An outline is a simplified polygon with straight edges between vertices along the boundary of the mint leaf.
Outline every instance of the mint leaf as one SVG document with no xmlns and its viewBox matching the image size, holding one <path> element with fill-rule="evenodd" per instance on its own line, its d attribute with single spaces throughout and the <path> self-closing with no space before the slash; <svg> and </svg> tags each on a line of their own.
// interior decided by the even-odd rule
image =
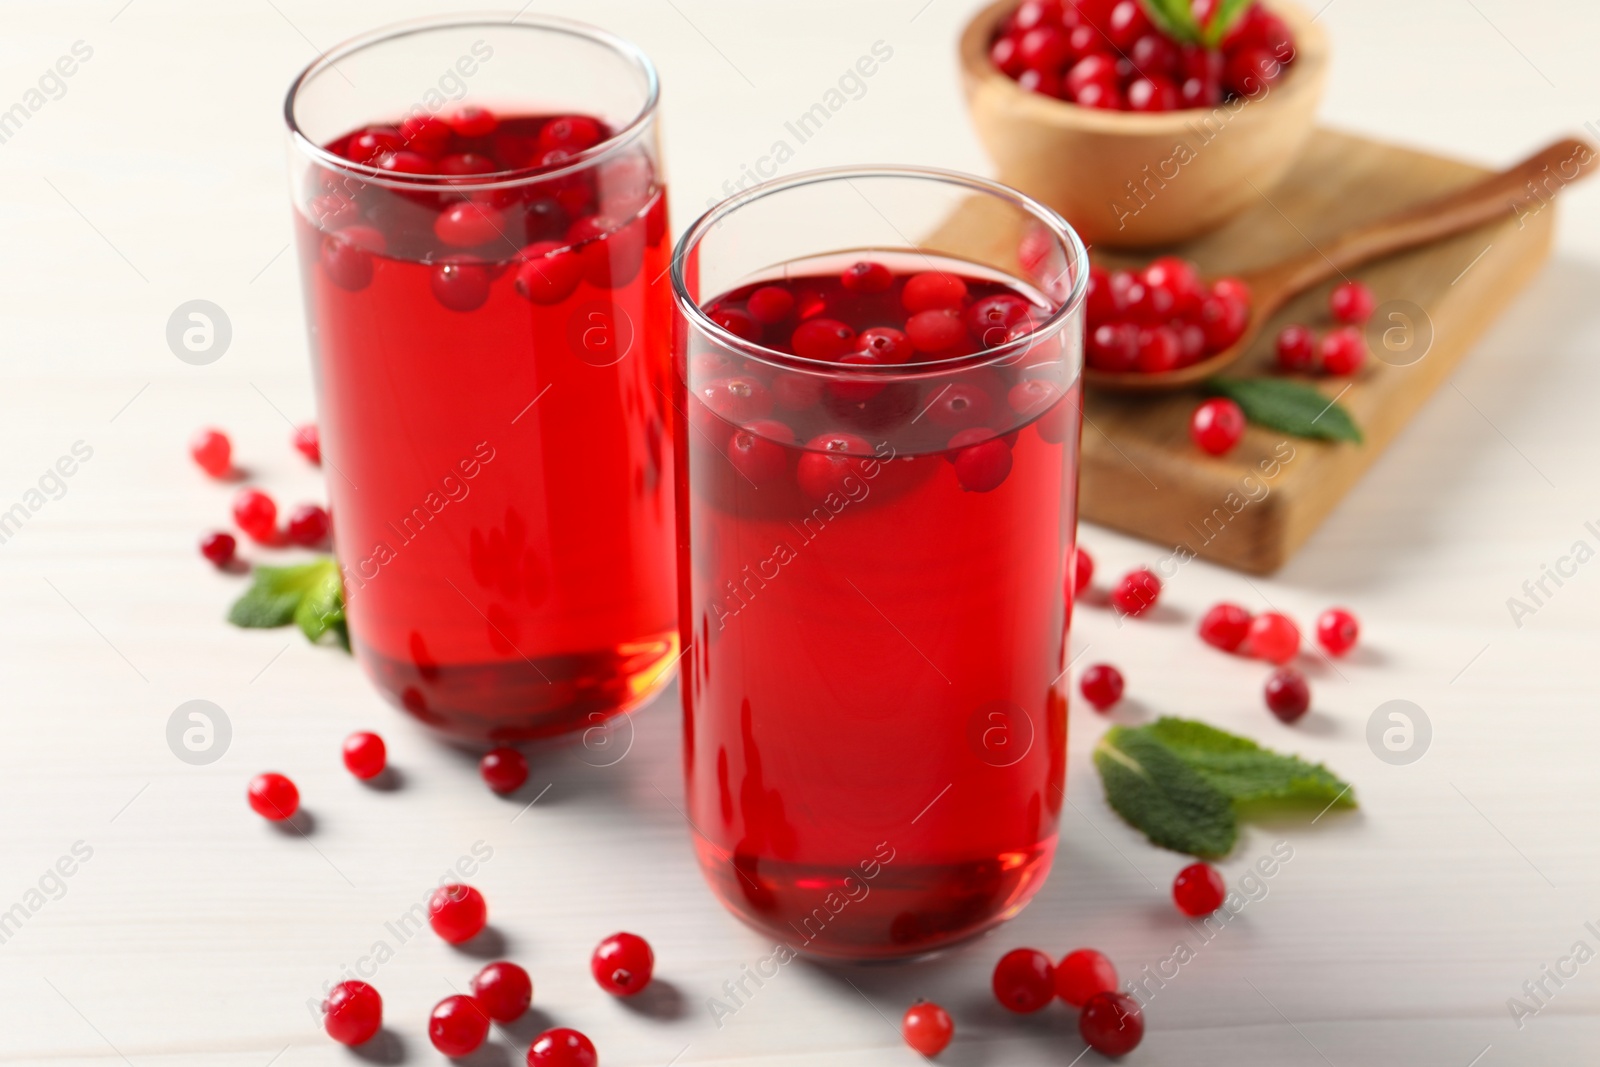
<svg viewBox="0 0 1600 1067">
<path fill-rule="evenodd" d="M 273 628 L 296 623 L 313 643 L 332 631 L 348 649 L 348 640 L 340 575 L 336 562 L 331 557 L 310 563 L 285 567 L 257 566 L 253 573 L 251 586 L 230 608 L 227 618 L 230 623 L 243 628 Z"/>
<path fill-rule="evenodd" d="M 1190 0 L 1141 0 L 1141 5 L 1152 22 L 1168 37 L 1179 43 L 1191 43 L 1201 41 L 1201 30 L 1194 19 Z M 1231 1 L 1224 0 L 1224 4 Z"/>
<path fill-rule="evenodd" d="M 1320 765 L 1309 763 L 1295 756 L 1278 754 L 1244 738 L 1193 720 L 1165 717 L 1143 729 L 1239 807 L 1297 803 L 1323 807 L 1353 808 L 1357 805 L 1349 785 Z"/>
<path fill-rule="evenodd" d="M 311 642 L 315 644 L 331 631 L 347 651 L 349 647 L 348 629 L 346 624 L 341 576 L 331 559 L 316 583 L 302 598 L 295 612 L 293 620 Z"/>
<path fill-rule="evenodd" d="M 1094 752 L 1094 762 L 1101 775 L 1107 801 L 1119 815 L 1160 847 L 1209 859 L 1225 856 L 1237 841 L 1237 822 L 1229 798 L 1144 729 L 1113 727 L 1102 738 Z"/>
<path fill-rule="evenodd" d="M 1271 378 L 1238 379 L 1230 378 L 1210 378 L 1205 384 L 1209 392 L 1235 400 L 1249 421 L 1300 437 L 1360 443 L 1364 438 L 1347 410 L 1312 387 L 1283 379 Z"/>
<path fill-rule="evenodd" d="M 1207 48 L 1216 48 L 1229 31 L 1249 7 L 1253 0 L 1220 0 L 1210 19 L 1198 37 Z"/>
</svg>

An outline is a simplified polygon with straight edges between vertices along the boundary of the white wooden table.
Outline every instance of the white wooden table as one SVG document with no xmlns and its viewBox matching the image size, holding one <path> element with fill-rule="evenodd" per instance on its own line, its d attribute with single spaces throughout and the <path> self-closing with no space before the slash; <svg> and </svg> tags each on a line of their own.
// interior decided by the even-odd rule
<svg viewBox="0 0 1600 1067">
<path fill-rule="evenodd" d="M 371 691 L 350 660 L 285 632 L 236 632 L 219 621 L 239 582 L 204 565 L 193 542 L 224 516 L 231 489 L 204 479 L 184 455 L 193 428 L 216 423 L 280 501 L 320 498 L 316 474 L 287 448 L 288 423 L 313 415 L 285 192 L 280 103 L 287 81 L 317 50 L 378 23 L 471 2 L 346 0 L 7 0 L 0 107 L 26 106 L 0 147 L 0 315 L 5 325 L 0 505 L 40 503 L 0 547 L 5 612 L 0 625 L 0 1064 L 287 1067 L 360 1062 L 320 1034 L 307 1007 L 325 982 L 388 943 L 377 977 L 404 1063 L 439 1062 L 423 1033 L 427 1009 L 476 968 L 429 934 L 401 943 L 387 926 L 478 841 L 493 852 L 476 876 L 511 953 L 534 972 L 540 1015 L 470 1062 L 519 1065 L 529 1035 L 552 1019 L 593 1034 L 607 1064 L 913 1064 L 892 1023 L 917 996 L 941 1000 L 959 1021 L 947 1064 L 1068 1064 L 1083 1048 L 1065 1011 L 1006 1018 L 987 994 L 989 967 L 1006 947 L 1098 945 L 1129 975 L 1160 966 L 1181 940 L 1196 952 L 1152 999 L 1139 1064 L 1574 1064 L 1600 1052 L 1600 961 L 1544 979 L 1579 942 L 1600 951 L 1598 562 L 1584 565 L 1517 627 L 1505 603 L 1580 540 L 1600 548 L 1600 437 L 1593 412 L 1600 389 L 1600 185 L 1570 195 L 1553 264 L 1299 557 L 1274 580 L 1255 582 L 1194 562 L 1168 585 L 1169 620 L 1117 629 L 1104 611 L 1081 610 L 1074 644 L 1124 668 L 1133 698 L 1120 716 L 1188 713 L 1326 761 L 1355 784 L 1363 807 L 1357 816 L 1252 828 L 1225 871 L 1232 880 L 1280 839 L 1294 856 L 1222 935 L 1204 945 L 1166 900 L 1178 857 L 1149 848 L 1106 809 L 1087 755 L 1105 722 L 1075 707 L 1063 841 L 1053 877 L 1031 908 L 995 934 L 930 961 L 850 970 L 791 964 L 718 1028 L 707 1001 L 771 948 L 715 904 L 694 867 L 679 814 L 676 691 L 639 713 L 630 755 L 601 769 L 568 752 L 542 759 L 518 801 L 488 795 L 468 758 L 431 743 Z M 782 169 L 887 160 L 983 169 L 955 84 L 954 39 L 970 0 L 534 2 L 632 36 L 660 63 L 678 225 L 762 158 L 876 40 L 894 55 Z M 1600 117 L 1599 13 L 1554 0 L 1331 0 L 1324 13 L 1338 53 L 1325 119 L 1495 164 Z M 1331 602 L 1350 605 L 1365 624 L 1364 648 L 1338 669 L 1312 668 L 1316 711 L 1294 730 L 1277 725 L 1259 705 L 1260 666 L 1211 653 L 1191 633 L 1199 612 L 1222 597 L 1311 617 Z M 609 999 L 586 976 L 592 944 L 620 927 L 647 933 L 657 949 L 662 990 L 638 1010 Z M 210 367 L 178 362 L 164 340 L 171 310 L 195 297 L 215 301 L 232 320 L 232 347 Z M 1427 756 L 1405 767 L 1382 763 L 1366 745 L 1367 716 L 1391 698 L 1424 707 L 1434 730 Z M 244 781 L 269 766 L 293 773 L 317 822 L 309 839 L 275 833 L 246 809 Z M 217 702 L 232 722 L 229 750 L 209 767 L 180 763 L 165 742 L 169 715 L 191 698 Z M 364 790 L 337 763 L 339 739 L 363 726 L 382 730 L 405 785 L 391 794 Z M 1083 537 L 1107 574 L 1156 558 L 1151 547 L 1089 527 Z M 1506 1002 L 1542 979 L 1550 996 L 1519 1029 Z M 28 496 L 77 442 L 93 456 Z M 81 41 L 70 78 L 38 80 Z"/>
</svg>

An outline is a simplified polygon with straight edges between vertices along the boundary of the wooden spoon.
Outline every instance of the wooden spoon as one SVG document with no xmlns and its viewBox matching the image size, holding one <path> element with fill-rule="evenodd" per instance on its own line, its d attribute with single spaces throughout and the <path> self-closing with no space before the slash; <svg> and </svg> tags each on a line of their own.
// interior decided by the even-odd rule
<svg viewBox="0 0 1600 1067">
<path fill-rule="evenodd" d="M 1166 373 L 1114 372 L 1085 368 L 1085 381 L 1092 386 L 1115 391 L 1164 391 L 1186 387 L 1209 377 L 1235 362 L 1249 348 L 1265 322 L 1290 299 L 1313 286 L 1371 261 L 1544 207 L 1560 188 L 1589 174 L 1600 160 L 1594 147 L 1578 139 L 1562 139 L 1511 167 L 1442 197 L 1346 232 L 1322 248 L 1240 275 L 1252 290 L 1252 312 L 1242 336 L 1231 346 L 1199 362 Z"/>
</svg>

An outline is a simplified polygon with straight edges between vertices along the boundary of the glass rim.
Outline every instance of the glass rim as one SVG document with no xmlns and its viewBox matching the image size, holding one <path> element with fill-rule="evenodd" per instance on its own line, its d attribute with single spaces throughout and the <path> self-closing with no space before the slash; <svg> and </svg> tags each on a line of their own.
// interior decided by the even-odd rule
<svg viewBox="0 0 1600 1067">
<path fill-rule="evenodd" d="M 660 96 L 659 74 L 649 57 L 634 43 L 591 24 L 555 16 L 483 13 L 463 13 L 419 18 L 392 23 L 342 41 L 312 60 L 291 82 L 284 101 L 284 120 L 294 146 L 319 164 L 359 176 L 365 182 L 391 188 L 466 188 L 474 192 L 494 190 L 557 178 L 593 168 L 598 162 L 638 140 L 658 111 Z M 347 159 L 332 152 L 305 136 L 294 111 L 301 91 L 312 77 L 337 66 L 338 61 L 377 45 L 421 33 L 464 27 L 491 27 L 551 31 L 583 38 L 607 48 L 632 63 L 645 80 L 645 99 L 635 117 L 605 140 L 574 154 L 566 164 L 552 168 L 525 168 L 474 175 L 401 174 Z"/>
<path fill-rule="evenodd" d="M 761 183 L 725 199 L 702 214 L 679 238 L 669 266 L 674 302 L 692 326 L 745 357 L 791 369 L 834 377 L 919 377 L 992 364 L 1003 364 L 1007 359 L 1024 355 L 1035 343 L 1059 331 L 1085 300 L 1088 281 L 1088 252 L 1080 237 L 1062 215 L 1034 198 L 1001 183 L 958 171 L 942 168 L 907 165 L 843 166 L 815 169 Z M 898 364 L 847 364 L 806 358 L 745 340 L 715 322 L 688 292 L 683 269 L 691 248 L 736 210 L 769 196 L 806 186 L 855 178 L 905 178 L 941 182 L 1005 200 L 1032 216 L 1062 242 L 1069 254 L 1068 271 L 1077 268 L 1071 289 L 1051 315 L 1019 338 L 966 355 L 946 359 Z"/>
</svg>

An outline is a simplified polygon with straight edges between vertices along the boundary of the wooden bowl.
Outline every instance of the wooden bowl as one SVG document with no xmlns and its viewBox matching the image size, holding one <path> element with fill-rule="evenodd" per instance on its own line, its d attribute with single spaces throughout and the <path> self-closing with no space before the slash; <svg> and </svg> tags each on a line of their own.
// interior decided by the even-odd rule
<svg viewBox="0 0 1600 1067">
<path fill-rule="evenodd" d="M 1310 135 L 1327 74 L 1327 40 L 1320 27 L 1300 8 L 1283 0 L 1264 0 L 1287 23 L 1295 39 L 1296 57 L 1278 84 L 1253 100 L 1239 99 L 1210 108 L 1150 114 L 1085 108 L 1026 90 L 994 66 L 988 53 L 998 25 L 1019 0 L 997 0 L 968 23 L 959 43 L 965 91 L 976 130 L 996 164 L 1000 180 L 1060 211 L 1089 245 L 1140 247 L 1178 243 L 1216 228 L 1269 191 L 1283 177 Z"/>
</svg>

